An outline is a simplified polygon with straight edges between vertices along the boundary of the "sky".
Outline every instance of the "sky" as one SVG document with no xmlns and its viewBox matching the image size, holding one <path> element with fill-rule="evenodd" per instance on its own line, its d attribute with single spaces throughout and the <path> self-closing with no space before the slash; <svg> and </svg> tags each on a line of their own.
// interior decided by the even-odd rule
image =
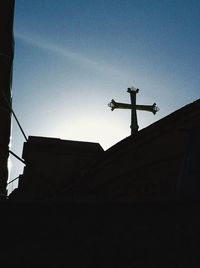
<svg viewBox="0 0 200 268">
<path fill-rule="evenodd" d="M 198 99 L 200 94 L 200 0 L 194 0 L 30 0 L 17 0 L 15 6 L 14 32 L 15 42 L 15 50 L 12 87 L 13 107 L 26 135 L 52 137 L 71 140 L 98 142 L 105 150 L 130 135 L 130 110 L 116 110 L 112 112 L 107 104 L 113 99 L 116 101 L 130 103 L 130 98 L 126 88 L 133 86 L 140 89 L 137 98 L 137 104 L 153 104 L 155 101 L 161 110 L 155 115 L 142 111 L 138 112 L 139 130 L 153 123 L 185 105 Z M 21 157 L 25 139 L 12 118 L 12 129 L 11 150 Z M 10 160 L 10 181 L 23 172 L 23 165 L 11 155 Z M 10 193 L 17 185 L 17 180 L 8 187 Z"/>
</svg>

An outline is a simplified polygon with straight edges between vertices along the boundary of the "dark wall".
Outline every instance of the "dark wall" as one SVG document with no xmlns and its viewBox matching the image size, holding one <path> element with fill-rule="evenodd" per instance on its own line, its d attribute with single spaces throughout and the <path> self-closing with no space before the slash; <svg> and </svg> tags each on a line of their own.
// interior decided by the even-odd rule
<svg viewBox="0 0 200 268">
<path fill-rule="evenodd" d="M 83 175 L 86 168 L 104 152 L 102 148 L 99 144 L 95 143 L 72 141 L 62 140 L 53 138 L 35 137 L 29 137 L 28 142 L 24 144 L 23 155 L 26 164 L 23 175 L 20 177 L 19 184 L 19 191 L 30 198 L 43 197 L 48 196 L 72 187 Z"/>
<path fill-rule="evenodd" d="M 186 191 L 197 191 L 196 195 L 199 195 L 200 189 L 197 190 L 198 180 L 200 173 L 198 165 L 199 161 L 199 135 L 200 109 L 200 100 L 184 107 L 150 126 L 123 140 L 105 152 L 104 158 L 100 162 L 96 164 L 88 177 L 88 183 L 95 193 L 106 196 L 102 198 L 107 198 L 113 201 L 128 201 L 150 199 L 170 199 L 179 198 L 180 192 L 180 185 L 187 181 L 184 187 Z M 190 163 L 190 167 L 186 168 L 188 160 Z M 183 177 L 183 170 L 185 175 Z"/>
<path fill-rule="evenodd" d="M 15 0 L 1 0 L 0 3 L 0 194 L 6 194 L 6 188 L 8 176 L 7 162 L 8 158 L 9 152 L 8 153 L 10 139 L 11 121 L 11 112 L 9 108 L 9 104 L 11 107 L 11 95 L 12 73 L 12 68 L 14 52 L 13 29 L 14 8 Z"/>
<path fill-rule="evenodd" d="M 0 204 L 1 215 L 5 219 L 1 225 L 4 231 L 1 235 L 1 263 L 2 267 L 21 267 L 23 263 L 27 267 L 110 267 L 118 268 L 143 267 L 199 267 L 199 229 L 200 219 L 198 215 L 199 209 L 199 205 L 191 204 L 158 204 L 150 205 L 146 204 L 134 205 L 93 206 L 81 205 L 69 205 L 61 203 L 46 204 L 42 203 L 8 203 L 4 206 Z"/>
</svg>

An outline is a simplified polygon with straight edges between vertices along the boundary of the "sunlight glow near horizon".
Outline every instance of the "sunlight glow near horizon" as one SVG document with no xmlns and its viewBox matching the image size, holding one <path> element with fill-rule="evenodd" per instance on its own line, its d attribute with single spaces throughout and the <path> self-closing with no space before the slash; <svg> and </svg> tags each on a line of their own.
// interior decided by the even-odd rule
<svg viewBox="0 0 200 268">
<path fill-rule="evenodd" d="M 73 140 L 92 142 L 97 142 L 106 150 L 117 142 L 126 137 L 127 132 L 129 132 L 128 125 L 126 130 L 122 124 L 120 128 L 119 122 L 113 122 L 111 127 L 111 122 L 103 118 L 93 117 L 89 116 L 81 117 L 77 118 L 63 126 L 63 122 L 59 127 L 59 123 L 57 126 L 56 131 L 54 131 L 53 136 L 58 137 L 62 139 Z"/>
</svg>

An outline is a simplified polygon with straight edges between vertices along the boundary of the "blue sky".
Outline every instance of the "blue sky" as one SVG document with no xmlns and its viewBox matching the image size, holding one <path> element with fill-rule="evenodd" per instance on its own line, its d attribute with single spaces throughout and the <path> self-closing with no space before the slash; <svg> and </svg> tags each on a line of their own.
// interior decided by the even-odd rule
<svg viewBox="0 0 200 268">
<path fill-rule="evenodd" d="M 200 0 L 71 0 L 17 0 L 15 8 L 15 21 L 14 25 L 15 43 L 15 52 L 13 76 L 13 108 L 27 135 L 34 135 L 60 138 L 64 139 L 90 141 L 98 142 L 106 149 L 122 139 L 130 135 L 130 112 L 126 110 L 118 110 L 111 112 L 107 104 L 112 98 L 120 102 L 129 102 L 129 95 L 126 91 L 127 87 L 134 86 L 140 89 L 137 98 L 138 104 L 152 104 L 156 102 L 160 108 L 159 113 L 155 116 L 150 113 L 138 112 L 138 118 L 140 129 L 145 127 L 181 107 L 199 98 L 200 71 Z M 24 140 L 13 119 L 11 150 L 21 156 Z M 11 157 L 12 167 L 10 180 L 17 176 L 22 170 L 23 166 Z M 11 186 L 16 188 L 16 183 Z"/>
</svg>

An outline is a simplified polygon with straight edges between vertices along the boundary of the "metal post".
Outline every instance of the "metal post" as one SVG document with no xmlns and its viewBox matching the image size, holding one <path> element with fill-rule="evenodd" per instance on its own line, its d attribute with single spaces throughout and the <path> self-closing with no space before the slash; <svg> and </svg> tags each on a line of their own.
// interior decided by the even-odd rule
<svg viewBox="0 0 200 268">
<path fill-rule="evenodd" d="M 131 88 L 128 88 L 127 92 L 130 93 L 131 103 L 131 127 L 130 125 L 131 129 L 131 135 L 132 135 L 136 132 L 137 132 L 139 128 L 137 120 L 136 103 L 136 95 L 139 91 L 139 89 L 135 90 L 131 90 Z"/>
<path fill-rule="evenodd" d="M 8 175 L 8 170 L 7 165 L 9 154 L 9 148 L 11 128 L 11 112 L 8 108 L 7 104 L 4 97 L 5 95 L 11 106 L 12 101 L 11 100 L 12 72 L 14 52 L 13 24 L 14 16 L 14 8 L 15 0 L 1 0 L 0 3 L 0 196 L 6 196 L 7 193 L 6 190 Z"/>
</svg>

